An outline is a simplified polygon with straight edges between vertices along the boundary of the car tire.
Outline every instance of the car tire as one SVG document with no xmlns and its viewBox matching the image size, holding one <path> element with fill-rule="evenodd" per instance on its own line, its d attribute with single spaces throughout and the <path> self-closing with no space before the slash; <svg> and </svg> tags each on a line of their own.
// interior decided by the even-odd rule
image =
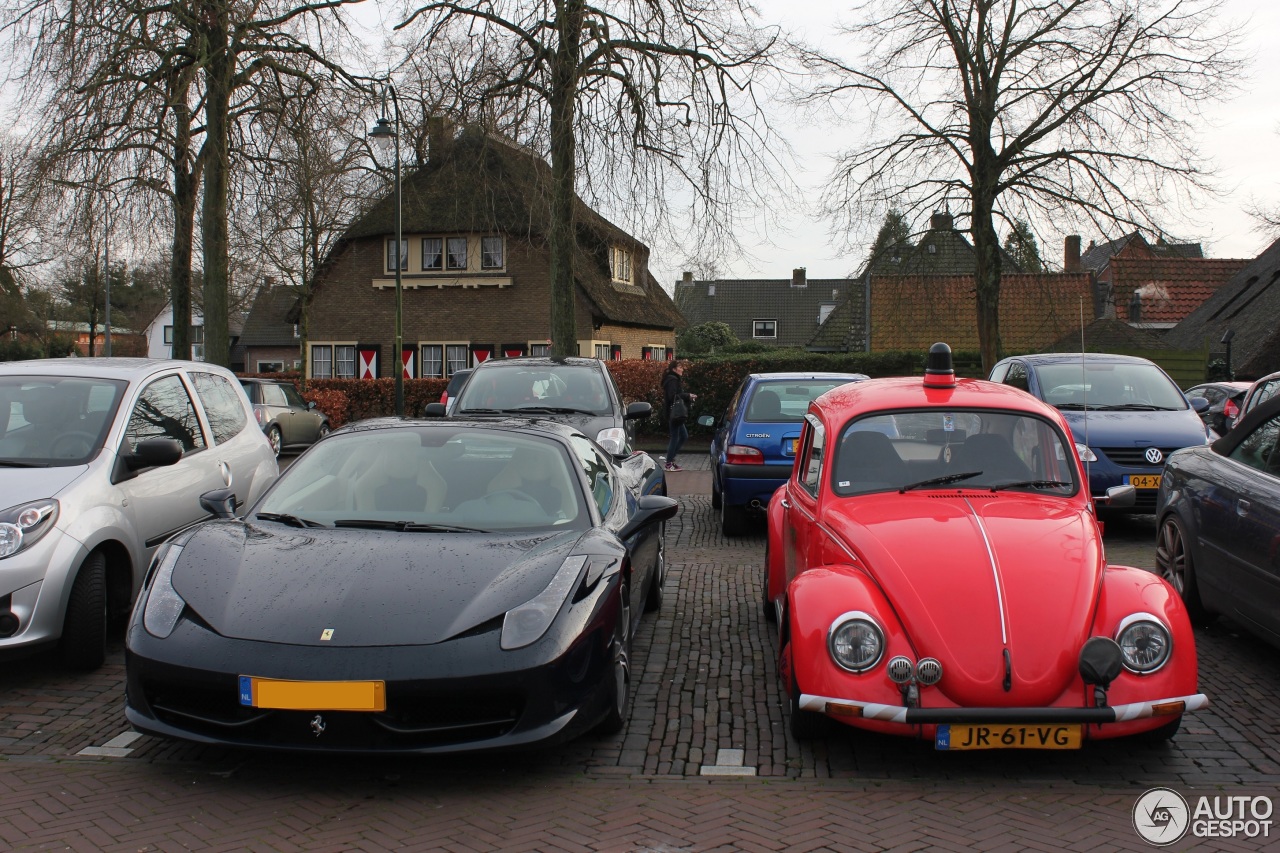
<svg viewBox="0 0 1280 853">
<path fill-rule="evenodd" d="M 738 537 L 744 535 L 747 531 L 748 518 L 746 508 L 739 506 L 731 506 L 722 500 L 721 511 L 721 527 L 723 535 L 727 537 Z"/>
<path fill-rule="evenodd" d="M 712 508 L 718 510 L 722 508 L 723 497 L 713 475 L 711 499 L 711 504 Z"/>
<path fill-rule="evenodd" d="M 1217 616 L 1204 606 L 1199 591 L 1189 539 L 1184 525 L 1176 513 L 1169 513 L 1161 522 L 1157 536 L 1156 559 L 1157 569 L 1161 577 L 1169 583 L 1183 600 L 1189 617 L 1193 623 L 1202 625 L 1212 621 Z"/>
<path fill-rule="evenodd" d="M 325 422 L 320 425 L 317 436 L 317 441 L 321 440 L 331 433 L 331 429 L 328 422 Z"/>
<path fill-rule="evenodd" d="M 1172 740 L 1179 731 L 1182 718 L 1181 714 L 1170 722 L 1155 729 L 1140 733 L 1136 738 L 1144 743 L 1162 744 Z"/>
<path fill-rule="evenodd" d="M 649 589 L 646 596 L 644 608 L 645 612 L 656 612 L 660 610 L 663 604 L 664 594 L 663 587 L 665 580 L 666 569 L 665 556 L 665 521 L 659 525 L 657 533 L 657 554 L 651 577 Z"/>
<path fill-rule="evenodd" d="M 596 727 L 596 732 L 602 734 L 616 734 L 622 731 L 626 726 L 631 683 L 630 658 L 630 626 L 629 581 L 624 577 L 620 586 L 620 608 L 618 634 L 616 638 L 611 669 L 611 688 L 609 692 L 609 707 L 604 717 Z"/>
<path fill-rule="evenodd" d="M 105 660 L 108 624 L 108 606 L 106 586 L 106 560 L 102 551 L 95 551 L 88 556 L 77 573 L 71 589 L 58 650 L 61 662 L 67 669 L 90 670 L 100 667 Z"/>
<path fill-rule="evenodd" d="M 770 551 L 768 542 L 766 541 L 764 564 L 762 596 L 762 607 L 764 619 L 768 623 L 777 623 L 778 619 L 776 609 L 772 601 L 769 596 L 769 577 Z"/>
<path fill-rule="evenodd" d="M 278 426 L 273 425 L 268 430 L 266 435 L 274 455 L 279 458 L 282 448 L 282 435 Z"/>
</svg>

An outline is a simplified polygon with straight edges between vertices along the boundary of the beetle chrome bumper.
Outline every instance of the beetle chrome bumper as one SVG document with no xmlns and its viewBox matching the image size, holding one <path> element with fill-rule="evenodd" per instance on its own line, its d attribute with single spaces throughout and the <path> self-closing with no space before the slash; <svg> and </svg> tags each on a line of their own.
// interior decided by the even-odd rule
<svg viewBox="0 0 1280 853">
<path fill-rule="evenodd" d="M 908 707 L 802 694 L 799 703 L 801 709 L 838 717 L 849 717 L 903 724 L 986 723 L 1086 723 L 1097 724 L 1121 722 L 1159 716 L 1171 716 L 1204 708 L 1209 704 L 1206 694 L 1197 694 L 1106 707 L 974 708 L 930 708 Z M 1179 702 L 1183 707 L 1179 710 L 1175 707 Z"/>
</svg>

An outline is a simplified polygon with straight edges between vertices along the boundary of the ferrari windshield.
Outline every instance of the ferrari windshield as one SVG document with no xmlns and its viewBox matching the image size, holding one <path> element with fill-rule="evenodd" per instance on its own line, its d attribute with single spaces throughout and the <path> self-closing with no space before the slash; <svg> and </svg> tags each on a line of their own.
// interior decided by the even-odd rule
<svg viewBox="0 0 1280 853">
<path fill-rule="evenodd" d="M 1188 405 L 1177 385 L 1155 365 L 1141 362 L 1130 363 L 1086 361 L 1082 362 L 1045 364 L 1035 368 L 1045 402 L 1063 409 L 1144 410 L 1185 410 Z"/>
<path fill-rule="evenodd" d="M 554 440 L 525 432 L 444 426 L 425 428 L 371 429 L 333 435 L 296 459 L 253 512 L 257 518 L 300 526 L 331 526 L 404 531 L 528 530 L 573 528 L 589 518 L 574 467 L 566 450 Z"/>
<path fill-rule="evenodd" d="M 454 414 L 461 417 L 470 412 L 541 412 L 607 415 L 613 411 L 602 371 L 592 366 L 560 365 L 553 366 L 520 364 L 504 365 L 495 363 L 476 370 L 462 389 Z"/>
<path fill-rule="evenodd" d="M 975 488 L 989 490 L 1018 490 L 1067 496 L 1076 492 L 1078 479 L 1077 464 L 1063 435 L 1050 422 L 1025 412 L 933 409 L 874 414 L 855 419 L 846 426 L 835 443 L 832 468 L 833 490 L 840 495 L 933 488 Z"/>
<path fill-rule="evenodd" d="M 126 385 L 125 381 L 83 377 L 35 376 L 8 376 L 0 376 L 0 467 L 53 467 L 84 464 L 96 456 L 102 447 Z"/>
</svg>

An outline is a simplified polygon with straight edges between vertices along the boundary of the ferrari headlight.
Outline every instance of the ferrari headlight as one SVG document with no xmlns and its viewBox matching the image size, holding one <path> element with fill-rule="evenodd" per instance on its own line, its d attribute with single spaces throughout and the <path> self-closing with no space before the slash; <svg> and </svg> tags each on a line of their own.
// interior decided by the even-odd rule
<svg viewBox="0 0 1280 853">
<path fill-rule="evenodd" d="M 1075 446 L 1082 462 L 1096 463 L 1099 459 L 1096 455 L 1087 445 L 1076 442 Z"/>
<path fill-rule="evenodd" d="M 172 632 L 186 605 L 172 585 L 172 572 L 183 549 L 182 545 L 170 545 L 162 546 L 161 552 L 156 555 L 157 564 L 147 592 L 143 621 L 145 629 L 154 636 L 161 639 L 167 638 Z"/>
<path fill-rule="evenodd" d="M 513 650 L 527 646 L 535 642 L 545 634 L 565 602 L 577 587 L 588 560 L 587 556 L 569 556 L 544 590 L 531 600 L 507 612 L 504 618 L 500 643 L 502 650 Z"/>
<path fill-rule="evenodd" d="M 1120 648 L 1123 663 L 1126 669 L 1139 674 L 1149 674 L 1161 668 L 1169 659 L 1172 649 L 1172 640 L 1168 628 L 1153 615 L 1148 613 L 1138 613 L 1128 617 L 1121 622 L 1114 639 Z"/>
<path fill-rule="evenodd" d="M 865 672 L 879 662 L 884 650 L 884 633 L 872 617 L 865 613 L 856 611 L 843 614 L 833 621 L 828 633 L 828 646 L 831 657 L 842 668 L 857 673 Z"/>
<path fill-rule="evenodd" d="M 0 559 L 10 556 L 32 545 L 53 527 L 58 514 L 59 506 L 57 501 L 51 498 L 33 501 L 15 506 L 0 512 Z"/>
</svg>

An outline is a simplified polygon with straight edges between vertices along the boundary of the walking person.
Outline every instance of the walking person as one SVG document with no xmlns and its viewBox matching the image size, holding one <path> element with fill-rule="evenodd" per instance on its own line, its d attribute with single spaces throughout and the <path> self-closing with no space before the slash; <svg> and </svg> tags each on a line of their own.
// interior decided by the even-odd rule
<svg viewBox="0 0 1280 853">
<path fill-rule="evenodd" d="M 686 423 L 689 405 L 698 397 L 683 390 L 683 374 L 688 362 L 674 359 L 662 377 L 662 389 L 664 397 L 664 415 L 669 426 L 669 441 L 664 466 L 666 471 L 679 471 L 683 470 L 676 462 L 676 457 L 688 438 Z M 677 411 L 673 413 L 673 407 L 678 399 L 683 405 L 684 415 Z"/>
</svg>

